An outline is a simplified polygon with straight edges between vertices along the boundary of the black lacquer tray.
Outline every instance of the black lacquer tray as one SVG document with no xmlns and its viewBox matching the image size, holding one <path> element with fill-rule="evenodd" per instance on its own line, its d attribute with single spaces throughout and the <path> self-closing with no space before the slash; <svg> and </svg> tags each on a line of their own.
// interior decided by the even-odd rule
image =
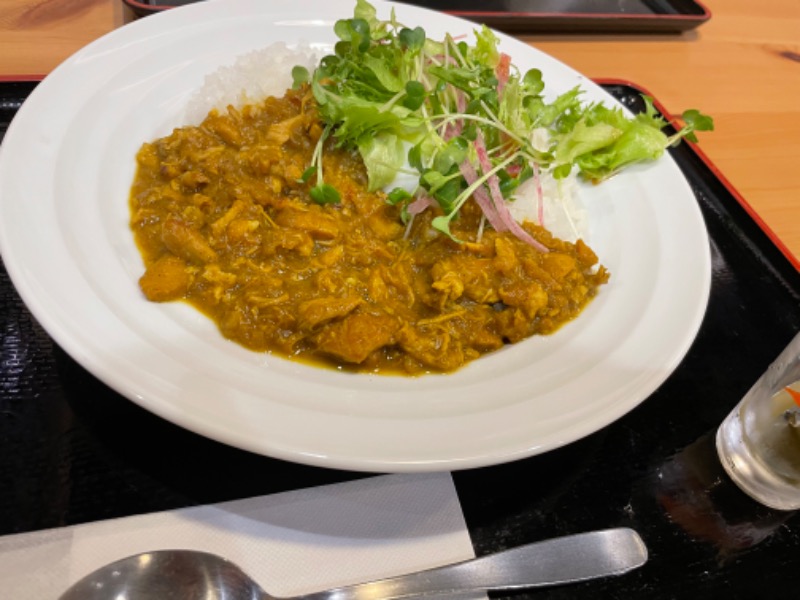
<svg viewBox="0 0 800 600">
<path fill-rule="evenodd" d="M 795 598 L 800 587 L 800 521 L 795 514 L 764 509 L 737 490 L 722 471 L 713 448 L 715 427 L 800 327 L 800 272 L 734 191 L 694 147 L 684 143 L 671 151 L 690 182 L 705 216 L 712 244 L 713 284 L 708 311 L 694 346 L 674 374 L 648 399 L 622 419 L 592 435 L 559 450 L 510 464 L 453 473 L 476 552 L 481 554 L 548 537 L 613 526 L 629 526 L 640 532 L 649 548 L 650 560 L 644 567 L 623 577 L 525 593 L 518 597 L 572 599 L 595 598 Z M 154 416 L 109 390 L 57 347 L 33 319 L 19 299 L 4 270 L 0 268 L 0 535 L 45 529 L 91 521 L 290 490 L 370 476 L 292 464 L 247 453 L 192 434 Z M 0 135 L 36 82 L 0 82 Z M 606 89 L 635 111 L 641 104 L 640 91 L 623 83 L 604 82 Z"/>
</svg>

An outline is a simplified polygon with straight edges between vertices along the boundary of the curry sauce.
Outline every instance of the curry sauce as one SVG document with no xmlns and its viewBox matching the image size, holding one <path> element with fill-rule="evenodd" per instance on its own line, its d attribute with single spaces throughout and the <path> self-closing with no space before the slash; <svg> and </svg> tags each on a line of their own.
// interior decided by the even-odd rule
<svg viewBox="0 0 800 600">
<path fill-rule="evenodd" d="M 323 131 L 313 98 L 306 90 L 290 91 L 282 98 L 267 98 L 262 104 L 211 112 L 201 125 L 176 129 L 171 135 L 143 145 L 137 156 L 137 171 L 130 198 L 131 226 L 146 267 L 139 286 L 151 302 L 185 300 L 211 318 L 226 337 L 250 349 L 352 370 L 383 373 L 449 372 L 482 355 L 536 334 L 549 334 L 579 314 L 609 276 L 590 248 L 580 240 L 575 245 L 555 238 L 542 228 L 527 222 L 524 229 L 551 250 L 544 254 L 507 232 L 481 231 L 481 210 L 470 201 L 450 227 L 460 244 L 430 227 L 435 211 L 430 208 L 404 225 L 399 209 L 387 203 L 384 193 L 367 192 L 367 174 L 358 154 L 326 141 L 323 166 L 325 181 L 339 190 L 339 204 L 315 204 L 303 175 Z"/>
</svg>

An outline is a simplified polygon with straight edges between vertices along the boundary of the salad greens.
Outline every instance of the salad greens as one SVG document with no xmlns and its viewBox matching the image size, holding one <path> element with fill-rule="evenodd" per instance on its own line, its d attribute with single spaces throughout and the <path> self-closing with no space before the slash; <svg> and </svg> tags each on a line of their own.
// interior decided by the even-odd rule
<svg viewBox="0 0 800 600">
<path fill-rule="evenodd" d="M 598 103 L 583 103 L 578 86 L 547 102 L 543 94 L 545 84 L 538 68 L 521 73 L 498 47 L 498 38 L 485 26 L 474 30 L 474 45 L 447 35 L 441 42 L 429 39 L 422 27 L 410 28 L 398 23 L 393 9 L 389 20 L 378 19 L 375 7 L 365 0 L 357 0 L 353 17 L 335 23 L 336 43 L 333 54 L 324 57 L 312 74 L 300 66 L 293 70 L 294 85 L 310 84 L 326 128 L 303 180 L 313 182 L 312 197 L 322 203 L 339 201 L 338 191 L 323 181 L 322 144 L 330 135 L 338 145 L 357 148 L 366 166 L 371 190 L 392 188 L 399 175 L 413 175 L 417 183 L 413 192 L 397 186 L 388 193 L 388 201 L 402 206 L 405 219 L 432 205 L 439 205 L 444 215 L 434 218 L 432 226 L 451 237 L 450 224 L 466 201 L 473 196 L 488 221 L 497 231 L 510 231 L 534 245 L 538 245 L 511 217 L 506 204 L 521 183 L 550 170 L 555 178 L 564 178 L 575 170 L 584 178 L 598 183 L 634 163 L 657 159 L 668 147 L 685 138 L 696 141 L 694 132 L 713 130 L 713 119 L 693 109 L 682 114 L 685 125 L 672 137 L 661 131 L 667 124 L 646 96 L 646 111 L 631 118 L 618 107 L 610 108 Z"/>
</svg>

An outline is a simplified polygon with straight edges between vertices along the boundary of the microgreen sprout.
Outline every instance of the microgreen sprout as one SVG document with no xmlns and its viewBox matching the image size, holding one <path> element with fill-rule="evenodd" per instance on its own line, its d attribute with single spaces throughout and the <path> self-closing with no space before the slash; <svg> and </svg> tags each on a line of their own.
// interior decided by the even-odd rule
<svg viewBox="0 0 800 600">
<path fill-rule="evenodd" d="M 330 204 L 340 202 L 340 194 L 333 186 L 324 182 L 323 175 L 322 153 L 325 140 L 329 137 L 332 127 L 329 125 L 325 127 L 312 156 L 312 163 L 310 167 L 305 170 L 301 177 L 302 183 L 308 183 L 316 174 L 316 184 L 310 188 L 309 192 L 312 199 L 319 204 Z"/>
</svg>

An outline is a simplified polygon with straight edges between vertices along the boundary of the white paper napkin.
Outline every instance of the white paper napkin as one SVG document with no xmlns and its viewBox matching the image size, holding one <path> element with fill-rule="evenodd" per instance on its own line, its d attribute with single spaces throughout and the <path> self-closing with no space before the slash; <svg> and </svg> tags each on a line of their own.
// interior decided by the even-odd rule
<svg viewBox="0 0 800 600">
<path fill-rule="evenodd" d="M 0 537 L 0 578 L 4 597 L 19 600 L 56 599 L 69 585 L 101 565 L 139 552 L 171 548 L 188 548 L 213 552 L 237 563 L 269 592 L 284 597 L 436 566 L 475 556 L 450 473 L 385 475 L 346 483 L 192 508 L 91 523 L 71 527 Z"/>
</svg>

